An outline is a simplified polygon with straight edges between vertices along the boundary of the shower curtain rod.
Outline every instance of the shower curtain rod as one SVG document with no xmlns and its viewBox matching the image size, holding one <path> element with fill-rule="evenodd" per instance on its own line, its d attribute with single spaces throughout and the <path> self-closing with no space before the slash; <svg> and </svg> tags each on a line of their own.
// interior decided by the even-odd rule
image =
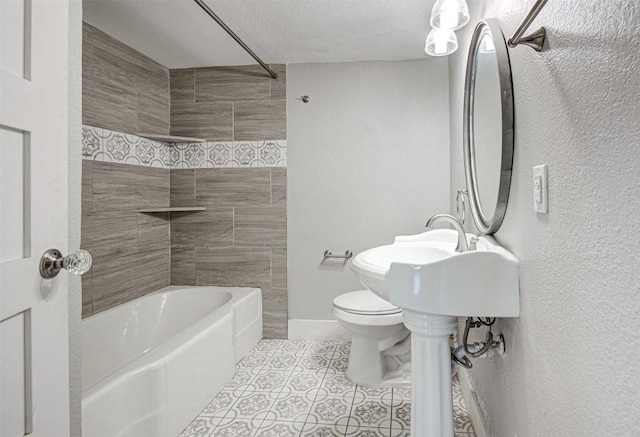
<svg viewBox="0 0 640 437">
<path fill-rule="evenodd" d="M 194 0 L 214 21 L 236 41 L 239 45 L 261 65 L 269 74 L 273 79 L 277 79 L 278 75 L 266 64 L 261 60 L 259 56 L 254 53 L 241 38 L 236 35 L 226 24 L 223 20 L 219 17 L 205 4 L 203 0 Z"/>
</svg>

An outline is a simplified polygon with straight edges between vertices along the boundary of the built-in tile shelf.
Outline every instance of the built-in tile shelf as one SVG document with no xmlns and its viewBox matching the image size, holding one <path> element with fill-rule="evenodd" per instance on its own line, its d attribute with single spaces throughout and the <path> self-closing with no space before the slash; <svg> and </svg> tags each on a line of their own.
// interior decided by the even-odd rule
<svg viewBox="0 0 640 437">
<path fill-rule="evenodd" d="M 203 138 L 199 138 L 179 136 L 164 135 L 143 133 L 138 133 L 138 136 L 153 140 L 166 142 L 171 143 L 205 143 L 207 140 Z"/>
<path fill-rule="evenodd" d="M 162 207 L 152 208 L 138 209 L 137 212 L 142 213 L 153 213 L 176 212 L 190 212 L 205 211 L 207 207 L 201 207 L 195 206 L 197 207 Z"/>
</svg>

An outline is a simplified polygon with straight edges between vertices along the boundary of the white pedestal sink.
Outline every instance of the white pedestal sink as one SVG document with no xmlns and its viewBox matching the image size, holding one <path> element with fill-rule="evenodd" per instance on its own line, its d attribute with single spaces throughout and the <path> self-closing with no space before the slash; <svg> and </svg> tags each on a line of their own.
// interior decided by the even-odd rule
<svg viewBox="0 0 640 437">
<path fill-rule="evenodd" d="M 519 317 L 518 267 L 517 258 L 500 246 L 490 237 L 479 237 L 476 250 L 459 253 L 455 251 L 458 238 L 457 231 L 439 229 L 412 236 L 396 237 L 394 244 L 371 249 L 354 256 L 352 270 L 364 285 L 379 296 L 402 308 L 405 326 L 412 332 L 412 400 L 411 437 L 453 437 L 453 423 L 450 350 L 449 337 L 456 329 L 457 317 L 479 316 L 484 317 Z"/>
</svg>

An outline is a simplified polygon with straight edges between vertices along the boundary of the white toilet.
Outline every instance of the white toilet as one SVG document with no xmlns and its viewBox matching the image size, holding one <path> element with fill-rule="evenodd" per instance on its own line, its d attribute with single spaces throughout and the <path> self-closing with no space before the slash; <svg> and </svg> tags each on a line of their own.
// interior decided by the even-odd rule
<svg viewBox="0 0 640 437">
<path fill-rule="evenodd" d="M 363 290 L 343 294 L 335 298 L 333 302 L 333 314 L 340 324 L 351 333 L 351 348 L 346 375 L 354 383 L 364 385 L 410 385 L 410 331 L 403 325 L 402 310 L 377 296 L 369 290 Z"/>
</svg>

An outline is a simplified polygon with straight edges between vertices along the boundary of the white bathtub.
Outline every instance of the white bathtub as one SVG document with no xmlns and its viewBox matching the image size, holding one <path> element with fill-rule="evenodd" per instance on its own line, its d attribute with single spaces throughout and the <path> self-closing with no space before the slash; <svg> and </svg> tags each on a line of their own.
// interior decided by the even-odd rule
<svg viewBox="0 0 640 437">
<path fill-rule="evenodd" d="M 148 436 L 159 437 L 175 437 L 232 378 L 235 363 L 260 340 L 262 333 L 261 290 L 253 288 L 200 287 L 170 286 L 140 298 L 84 319 L 82 323 L 83 346 L 82 405 L 82 425 L 84 437 Z"/>
</svg>

